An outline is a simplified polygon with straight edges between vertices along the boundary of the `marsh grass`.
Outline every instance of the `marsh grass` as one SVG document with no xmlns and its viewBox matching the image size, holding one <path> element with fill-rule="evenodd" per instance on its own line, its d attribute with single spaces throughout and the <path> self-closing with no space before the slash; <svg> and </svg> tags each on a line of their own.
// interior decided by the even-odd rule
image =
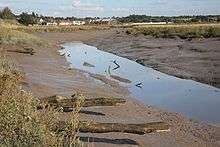
<svg viewBox="0 0 220 147">
<path fill-rule="evenodd" d="M 13 29 L 12 28 L 14 29 L 20 26 L 22 25 L 20 24 L 15 20 L 9 19 L 3 19 L 5 20 L 1 19 L 0 20 L 0 26 L 2 27 L 9 28 Z"/>
<path fill-rule="evenodd" d="M 34 33 L 53 32 L 59 32 L 64 33 L 73 32 L 81 30 L 100 30 L 109 29 L 109 26 L 40 26 L 42 25 L 36 26 L 25 26 L 13 21 L 13 22 L 6 20 L 1 20 L 0 23 L 0 44 L 14 44 L 12 45 L 19 44 L 24 44 L 42 46 L 48 46 L 50 45 L 47 41 L 40 38 L 34 35 Z"/>
<path fill-rule="evenodd" d="M 188 25 L 151 25 L 139 26 L 135 26 L 131 28 L 126 31 L 127 34 L 133 34 L 135 35 L 140 34 L 152 36 L 156 38 L 170 38 L 179 37 L 183 39 L 192 38 L 203 38 L 220 37 L 220 24 L 190 24 Z"/>
<path fill-rule="evenodd" d="M 8 63 L 6 57 L 0 51 L 0 146 L 15 146 L 19 147 L 40 146 L 58 146 L 78 146 L 80 145 L 77 138 L 78 128 L 79 122 L 79 118 L 78 114 L 80 110 L 81 104 L 83 100 L 83 96 L 78 94 L 77 99 L 79 99 L 76 108 L 72 115 L 70 120 L 66 122 L 65 129 L 61 132 L 57 132 L 53 129 L 59 120 L 59 112 L 53 108 L 49 108 L 41 111 L 37 111 L 36 107 L 38 102 L 31 94 L 21 89 L 19 83 L 22 78 L 21 74 L 16 70 L 14 65 Z"/>
<path fill-rule="evenodd" d="M 81 30 L 102 30 L 109 29 L 109 26 L 32 26 L 26 27 L 28 26 L 24 26 L 16 28 L 17 30 L 27 32 L 33 33 L 34 32 L 59 32 L 64 33 L 73 32 Z"/>
<path fill-rule="evenodd" d="M 23 27 L 23 26 L 16 22 L 12 21 L 13 22 L 5 20 L 4 21 L 0 21 L 0 44 L 13 44 L 11 45 L 22 44 L 34 45 L 41 46 L 47 46 L 49 45 L 48 42 L 30 33 L 28 33 L 23 31 L 19 31 L 18 28 Z"/>
<path fill-rule="evenodd" d="M 19 24 L 17 21 L 13 20 L 0 20 L 0 28 L 3 27 L 8 29 L 15 30 L 28 33 L 45 32 L 74 32 L 80 30 L 103 30 L 108 29 L 113 27 L 115 26 L 105 25 L 92 25 L 74 26 L 50 26 L 42 25 L 26 26 Z"/>
<path fill-rule="evenodd" d="M 0 44 L 14 44 L 12 45 L 19 44 L 24 44 L 35 45 L 42 46 L 47 45 L 47 42 L 31 34 L 23 32 L 16 30 L 12 30 L 14 29 L 4 27 L 0 27 Z"/>
</svg>

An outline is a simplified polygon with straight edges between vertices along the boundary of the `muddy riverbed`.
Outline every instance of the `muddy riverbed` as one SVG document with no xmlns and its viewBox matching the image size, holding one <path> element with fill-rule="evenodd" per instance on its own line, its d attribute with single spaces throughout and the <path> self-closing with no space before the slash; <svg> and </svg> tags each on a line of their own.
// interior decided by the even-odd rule
<svg viewBox="0 0 220 147">
<path fill-rule="evenodd" d="M 96 38 L 90 39 L 87 43 L 91 45 L 95 46 L 99 49 L 139 62 L 144 65 L 160 71 L 164 73 L 185 79 L 190 79 L 218 87 L 220 87 L 220 38 L 199 39 L 185 40 L 177 38 L 170 39 L 168 38 L 154 38 L 147 36 L 139 35 L 135 36 L 125 34 L 126 30 L 117 29 L 113 31 L 108 29 L 104 35 L 97 34 Z"/>
<path fill-rule="evenodd" d="M 61 55 L 65 56 L 71 67 L 77 69 L 85 71 L 94 74 L 103 76 L 110 80 L 118 82 L 123 86 L 125 86 L 130 90 L 131 96 L 136 98 L 142 102 L 151 105 L 165 109 L 169 111 L 176 112 L 180 113 L 188 117 L 208 122 L 216 123 L 220 123 L 220 117 L 217 117 L 220 111 L 219 104 L 220 106 L 220 89 L 204 84 L 190 80 L 185 80 L 164 74 L 153 69 L 148 67 L 143 66 L 133 61 L 117 56 L 113 54 L 102 51 L 92 46 L 87 45 L 81 42 L 73 42 L 71 43 L 66 43 L 61 46 L 66 49 L 60 50 Z M 98 82 L 103 82 L 103 80 L 95 78 Z"/>
<path fill-rule="evenodd" d="M 122 48 L 121 53 L 117 51 L 117 55 L 125 57 L 123 52 L 127 50 L 126 42 L 131 39 L 137 40 L 131 43 L 138 44 L 142 37 L 138 38 L 129 36 L 122 37 L 123 32 L 118 34 L 114 28 L 113 30 L 91 31 L 81 31 L 70 33 L 41 33 L 36 35 L 48 40 L 52 44 L 56 44 L 57 47 L 43 48 L 35 48 L 36 54 L 32 56 L 11 53 L 13 58 L 19 66 L 26 74 L 26 86 L 35 96 L 42 97 L 57 94 L 67 95 L 77 91 L 82 93 L 92 98 L 94 97 L 107 96 L 126 98 L 127 100 L 125 105 L 113 107 L 95 107 L 83 109 L 84 112 L 92 112 L 85 114 L 80 114 L 81 121 L 82 120 L 101 122 L 138 123 L 143 123 L 162 120 L 170 124 L 171 128 L 171 132 L 141 135 L 137 135 L 121 133 L 107 133 L 103 134 L 91 133 L 79 134 L 84 141 L 83 142 L 87 144 L 89 139 L 89 145 L 102 147 L 103 146 L 139 146 L 160 147 L 161 145 L 165 147 L 174 147 L 178 146 L 183 147 L 211 146 L 215 147 L 219 146 L 220 136 L 220 130 L 219 125 L 214 126 L 209 124 L 198 121 L 194 121 L 193 119 L 188 119 L 177 113 L 169 112 L 158 107 L 146 106 L 132 99 L 128 96 L 128 92 L 125 86 L 129 84 L 134 85 L 132 79 L 130 83 L 127 78 L 121 78 L 121 76 L 116 73 L 112 79 L 102 75 L 71 68 L 65 57 L 60 55 L 58 52 L 59 48 L 58 45 L 67 42 L 80 41 L 97 47 L 101 50 L 100 46 L 108 52 L 113 52 L 111 49 L 111 44 L 116 51 Z M 152 57 L 157 56 L 154 60 L 150 60 L 151 63 L 156 62 L 162 64 L 159 59 L 164 57 L 158 54 L 163 53 L 159 50 L 152 49 L 151 55 Z M 149 41 L 157 45 L 162 45 L 163 39 L 150 39 Z M 83 67 L 89 69 L 97 66 L 87 61 L 87 63 L 82 63 Z M 130 56 L 126 57 L 134 60 L 138 54 L 133 52 Z M 172 58 L 172 50 L 169 52 L 169 48 L 165 48 L 168 57 Z M 204 67 L 198 64 L 194 68 L 201 72 Z M 139 54 L 140 60 L 149 50 L 145 51 Z M 171 75 L 171 73 L 177 74 L 177 71 L 164 70 Z M 62 118 L 65 119 L 69 117 L 69 114 L 62 114 Z M 114 70 L 115 66 L 114 62 L 110 62 Z M 182 70 L 179 75 L 187 75 Z M 173 40 L 168 39 L 167 42 L 172 43 Z M 118 42 L 119 48 L 114 48 Z M 168 63 L 163 66 L 166 67 L 170 67 Z M 91 115 L 94 114 L 100 114 L 105 114 L 103 115 Z M 178 59 L 176 62 L 181 63 Z M 116 38 L 120 36 L 120 40 Z M 211 55 L 208 59 L 212 59 Z M 212 60 L 207 60 L 205 61 L 209 62 Z M 103 41 L 107 38 L 107 41 Z M 124 82 L 118 82 L 118 80 Z"/>
</svg>

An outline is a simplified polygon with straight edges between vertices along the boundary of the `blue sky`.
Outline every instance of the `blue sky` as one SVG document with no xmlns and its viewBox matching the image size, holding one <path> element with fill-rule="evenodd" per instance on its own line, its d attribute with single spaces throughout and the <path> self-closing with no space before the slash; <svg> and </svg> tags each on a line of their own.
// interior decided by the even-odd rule
<svg viewBox="0 0 220 147">
<path fill-rule="evenodd" d="M 0 8 L 7 6 L 11 8 L 15 13 L 19 13 L 23 11 L 30 12 L 34 11 L 40 14 L 46 15 L 57 16 L 75 16 L 79 17 L 92 16 L 98 16 L 102 17 L 107 16 L 126 16 L 132 14 L 160 15 L 166 15 L 170 16 L 177 15 L 197 15 L 220 14 L 220 0 L 0 0 Z"/>
</svg>

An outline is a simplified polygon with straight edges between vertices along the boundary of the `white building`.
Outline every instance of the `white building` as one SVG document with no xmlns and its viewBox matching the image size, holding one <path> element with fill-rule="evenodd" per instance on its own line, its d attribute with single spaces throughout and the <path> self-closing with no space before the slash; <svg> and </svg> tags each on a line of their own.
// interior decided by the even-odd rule
<svg viewBox="0 0 220 147">
<path fill-rule="evenodd" d="M 70 22 L 60 22 L 59 25 L 62 26 L 68 26 L 73 24 Z"/>
<path fill-rule="evenodd" d="M 47 22 L 46 25 L 49 26 L 57 26 L 59 24 L 55 22 Z"/>
<path fill-rule="evenodd" d="M 98 19 L 90 20 L 89 23 L 92 24 L 92 23 L 97 24 L 112 24 L 117 23 L 117 20 L 110 18 L 104 18 L 102 19 Z"/>
<path fill-rule="evenodd" d="M 161 25 L 170 24 L 170 22 L 145 22 L 141 23 L 132 23 L 132 25 Z"/>
<path fill-rule="evenodd" d="M 85 25 L 87 23 L 84 21 L 74 21 L 73 20 L 72 25 Z"/>
<path fill-rule="evenodd" d="M 41 18 L 40 17 L 39 23 L 43 24 L 41 23 L 46 22 Z"/>
</svg>

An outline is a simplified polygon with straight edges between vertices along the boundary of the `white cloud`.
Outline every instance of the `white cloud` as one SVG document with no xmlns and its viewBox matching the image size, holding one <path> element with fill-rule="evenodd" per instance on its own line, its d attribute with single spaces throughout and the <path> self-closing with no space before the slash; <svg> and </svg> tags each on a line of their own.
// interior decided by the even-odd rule
<svg viewBox="0 0 220 147">
<path fill-rule="evenodd" d="M 72 3 L 73 8 L 78 10 L 85 11 L 103 11 L 104 9 L 104 7 L 103 6 L 87 3 L 82 3 L 81 0 L 73 0 L 73 5 Z"/>
</svg>

